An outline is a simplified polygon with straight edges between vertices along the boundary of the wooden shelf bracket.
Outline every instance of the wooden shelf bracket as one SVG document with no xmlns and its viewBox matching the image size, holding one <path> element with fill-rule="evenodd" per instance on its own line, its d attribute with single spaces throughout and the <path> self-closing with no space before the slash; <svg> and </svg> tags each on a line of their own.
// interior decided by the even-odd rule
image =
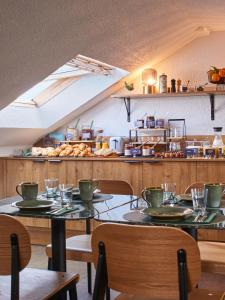
<svg viewBox="0 0 225 300">
<path fill-rule="evenodd" d="M 210 99 L 211 113 L 211 120 L 215 120 L 215 95 L 211 93 L 210 95 L 209 93 Z"/>
<path fill-rule="evenodd" d="M 125 97 L 123 98 L 127 113 L 127 122 L 130 122 L 131 106 L 130 102 L 131 104 L 130 97 Z"/>
</svg>

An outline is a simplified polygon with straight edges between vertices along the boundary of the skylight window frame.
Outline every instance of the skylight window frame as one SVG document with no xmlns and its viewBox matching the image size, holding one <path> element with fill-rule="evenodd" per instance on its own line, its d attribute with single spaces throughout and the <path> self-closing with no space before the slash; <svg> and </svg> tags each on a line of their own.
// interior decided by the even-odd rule
<svg viewBox="0 0 225 300">
<path fill-rule="evenodd" d="M 13 106 L 20 106 L 37 108 L 40 107 L 48 102 L 54 97 L 60 93 L 70 85 L 80 79 L 80 77 L 76 76 L 72 77 L 71 77 L 59 79 L 43 91 L 34 98 L 29 101 L 30 102 L 19 100 L 20 101 L 15 101 L 9 105 Z"/>
<path fill-rule="evenodd" d="M 16 99 L 9 105 L 14 106 L 35 107 L 39 107 L 43 105 L 49 101 L 58 94 L 60 93 L 71 84 L 80 79 L 80 75 L 81 76 L 93 73 L 98 73 L 105 75 L 110 75 L 112 70 L 117 69 L 112 66 L 93 59 L 79 54 L 74 58 L 65 64 L 65 66 L 70 66 L 75 70 L 61 71 L 60 70 L 63 66 L 59 68 L 54 72 L 44 79 L 44 81 L 51 80 L 57 80 L 55 82 L 42 91 L 36 96 L 32 99 L 28 100 L 20 100 Z"/>
</svg>

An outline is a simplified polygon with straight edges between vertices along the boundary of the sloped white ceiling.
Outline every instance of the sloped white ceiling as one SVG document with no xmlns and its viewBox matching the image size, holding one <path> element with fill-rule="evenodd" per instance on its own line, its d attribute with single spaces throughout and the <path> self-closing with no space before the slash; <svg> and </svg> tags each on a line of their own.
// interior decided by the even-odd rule
<svg viewBox="0 0 225 300">
<path fill-rule="evenodd" d="M 79 0 L 50 0 L 46 1 L 38 0 L 21 0 L 19 1 L 1 1 L 0 14 L 0 109 L 5 106 L 26 90 L 44 78 L 57 68 L 79 53 L 131 71 L 147 63 L 154 64 L 165 58 L 199 36 L 215 31 L 225 30 L 225 0 L 219 0 L 156 0 L 93 0 L 89 1 Z"/>
</svg>

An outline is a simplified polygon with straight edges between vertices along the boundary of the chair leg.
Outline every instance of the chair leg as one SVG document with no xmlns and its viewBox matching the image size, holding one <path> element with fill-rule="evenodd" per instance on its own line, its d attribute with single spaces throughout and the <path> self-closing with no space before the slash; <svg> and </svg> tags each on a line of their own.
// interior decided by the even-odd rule
<svg viewBox="0 0 225 300">
<path fill-rule="evenodd" d="M 110 288 L 107 287 L 106 292 L 106 300 L 110 300 L 110 296 L 111 298 L 110 293 Z"/>
<path fill-rule="evenodd" d="M 91 294 L 92 294 L 92 271 L 91 264 L 89 261 L 87 264 L 87 272 L 88 286 L 88 293 Z"/>
<path fill-rule="evenodd" d="M 48 261 L 48 270 L 52 270 L 52 260 L 49 256 Z"/>
<path fill-rule="evenodd" d="M 72 300 L 78 300 L 77 295 L 77 291 L 76 284 L 73 284 L 69 290 L 69 299 Z"/>
</svg>

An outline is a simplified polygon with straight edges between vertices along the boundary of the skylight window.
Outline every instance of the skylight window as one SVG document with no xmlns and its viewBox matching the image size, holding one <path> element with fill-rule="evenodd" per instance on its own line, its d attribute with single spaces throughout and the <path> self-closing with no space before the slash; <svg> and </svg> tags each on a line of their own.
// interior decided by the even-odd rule
<svg viewBox="0 0 225 300">
<path fill-rule="evenodd" d="M 26 103 L 33 102 L 34 104 L 36 103 L 32 100 L 34 99 L 42 92 L 51 86 L 57 80 L 43 80 L 24 93 L 18 97 L 15 101 L 21 103 Z"/>
<path fill-rule="evenodd" d="M 43 80 L 21 95 L 14 101 L 13 101 L 12 105 L 39 106 L 45 103 L 72 83 L 79 79 L 79 77 L 92 73 L 96 73 L 104 75 L 110 75 L 110 72 L 116 68 L 101 62 L 81 55 L 77 55 L 76 57 L 72 59 L 64 65 L 59 68 Z"/>
</svg>

